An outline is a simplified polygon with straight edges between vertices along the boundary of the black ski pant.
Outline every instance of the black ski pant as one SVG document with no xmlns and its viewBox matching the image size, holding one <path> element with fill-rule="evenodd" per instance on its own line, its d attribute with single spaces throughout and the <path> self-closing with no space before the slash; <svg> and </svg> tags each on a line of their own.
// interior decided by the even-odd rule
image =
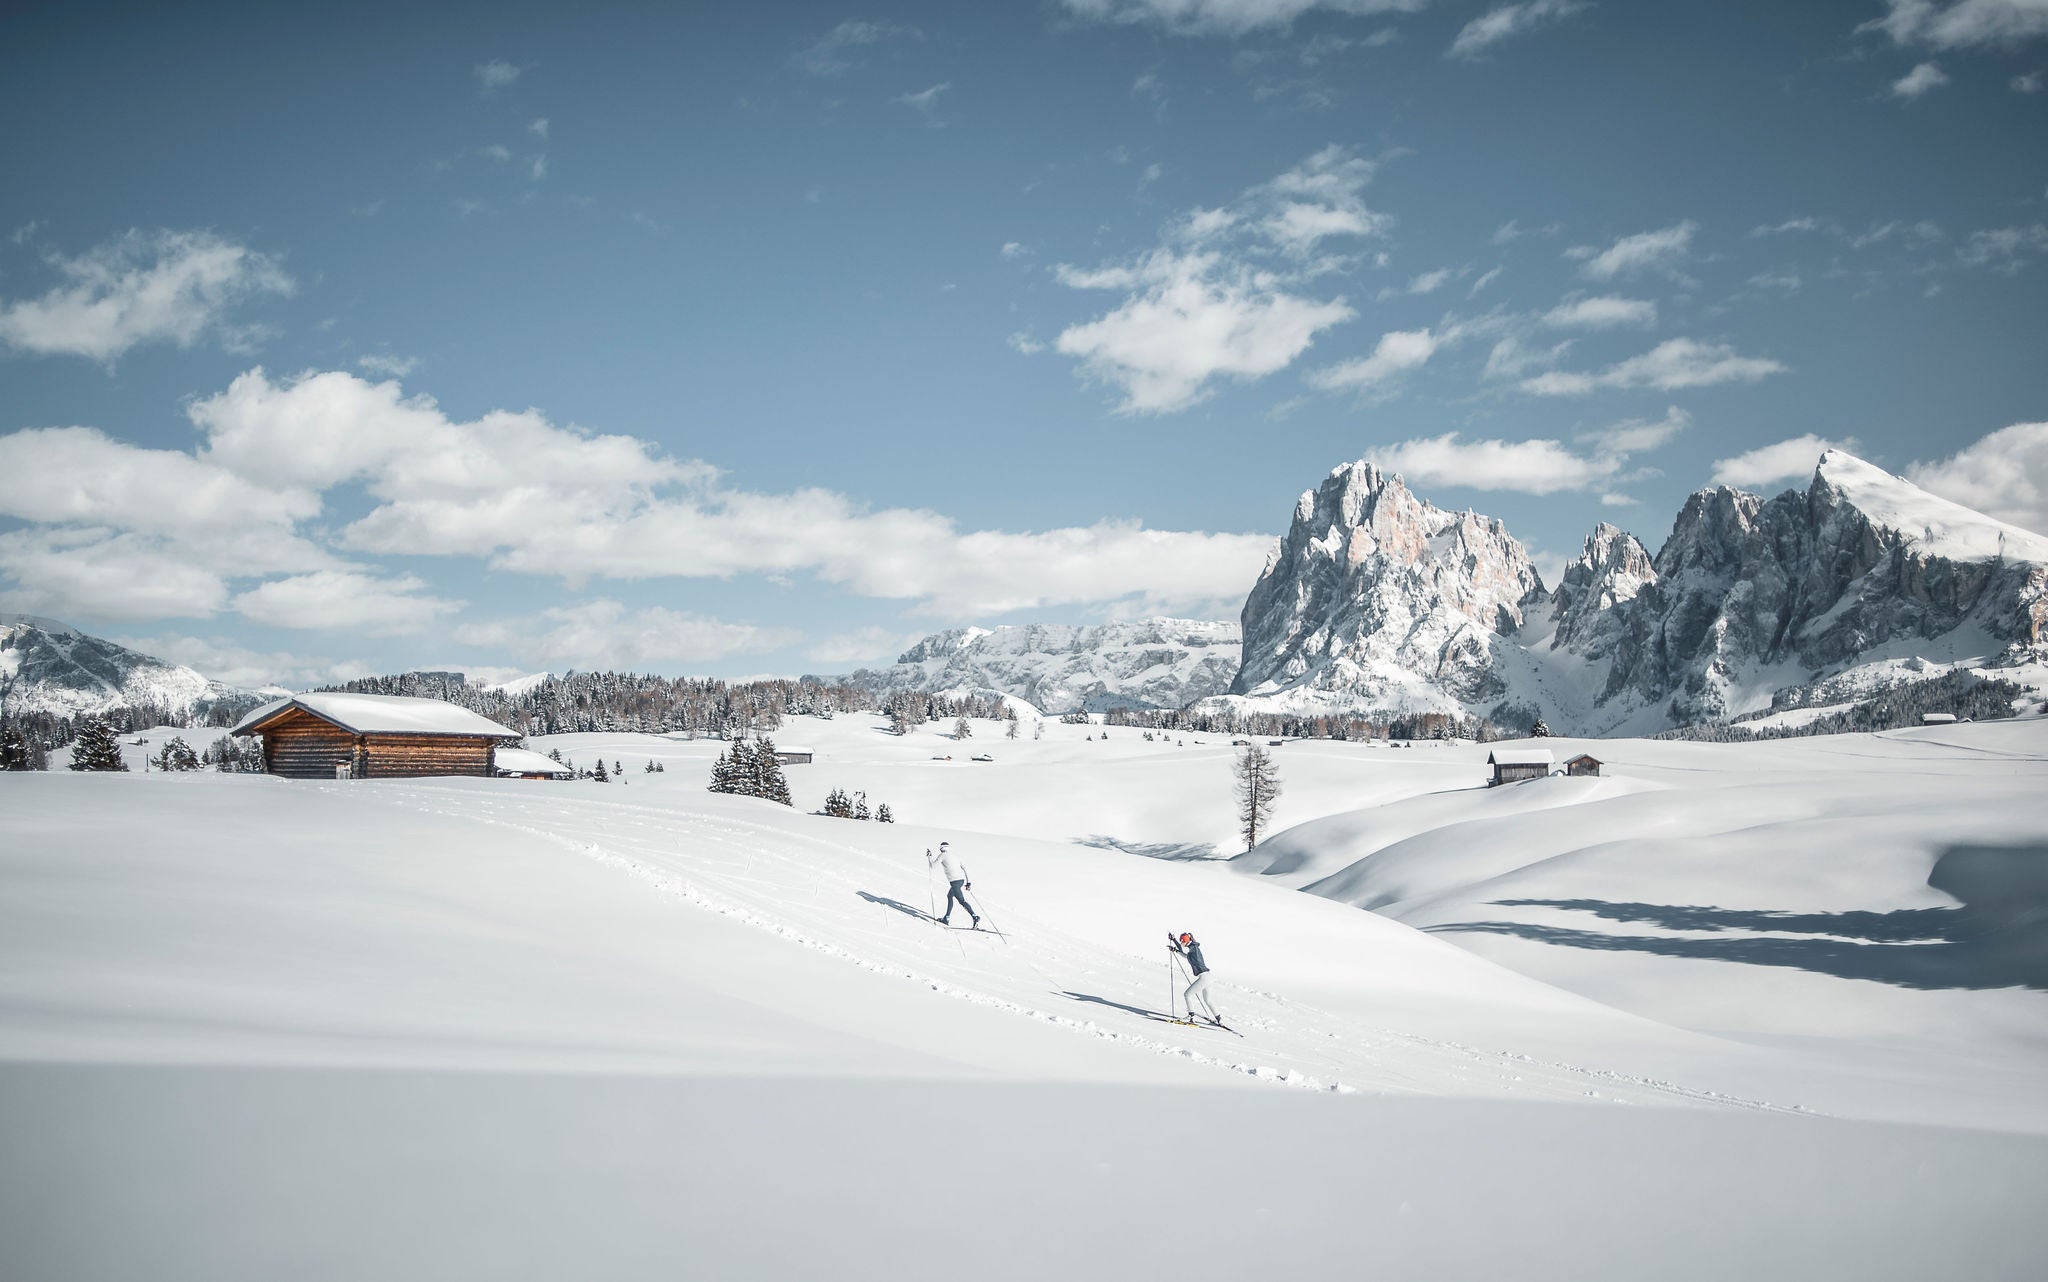
<svg viewBox="0 0 2048 1282">
<path fill-rule="evenodd" d="M 969 913 L 971 919 L 978 921 L 979 915 L 968 902 L 963 891 L 964 880 L 951 880 L 943 920 L 949 920 L 955 901 Z"/>
</svg>

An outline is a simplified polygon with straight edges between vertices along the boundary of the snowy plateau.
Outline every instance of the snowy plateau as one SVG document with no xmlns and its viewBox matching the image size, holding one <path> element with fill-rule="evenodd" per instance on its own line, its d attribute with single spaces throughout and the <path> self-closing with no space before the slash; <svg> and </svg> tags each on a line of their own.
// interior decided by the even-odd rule
<svg viewBox="0 0 2048 1282">
<path fill-rule="evenodd" d="M 1236 624 L 1162 618 L 1087 626 L 1030 625 L 955 629 L 928 636 L 902 655 L 891 668 L 859 670 L 839 680 L 870 691 L 918 690 L 956 696 L 993 694 L 1023 700 L 1041 713 L 1102 712 L 1117 708 L 1178 708 L 1228 690 L 1238 670 L 1241 636 Z"/>
<path fill-rule="evenodd" d="M 1604 775 L 1487 788 L 1483 745 L 1291 741 L 1272 749 L 1286 783 L 1273 837 L 1235 858 L 1227 739 L 1047 722 L 1043 739 L 1001 740 L 999 722 L 889 734 L 877 715 L 786 722 L 816 761 L 789 769 L 795 807 L 705 791 L 721 742 L 626 734 L 556 735 L 531 746 L 624 766 L 613 784 L 467 779 L 318 782 L 197 772 L 117 774 L 0 773 L 0 1251 L 8 1278 L 1033 1278 L 2036 1279 L 2048 1254 L 2048 846 L 2048 718 L 1746 744 L 1549 740 L 1603 758 Z M 1203 941 L 1227 1030 L 1169 1023 L 1182 982 L 1163 937 L 1183 929 Z M 948 839 L 990 930 L 942 929 L 925 852 Z M 837 787 L 892 803 L 893 826 L 809 814 Z"/>
</svg>

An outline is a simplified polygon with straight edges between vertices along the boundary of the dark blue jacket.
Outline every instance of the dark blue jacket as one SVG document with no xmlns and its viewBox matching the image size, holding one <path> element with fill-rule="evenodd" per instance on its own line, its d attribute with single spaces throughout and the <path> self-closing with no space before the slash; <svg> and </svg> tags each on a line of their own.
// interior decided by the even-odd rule
<svg viewBox="0 0 2048 1282">
<path fill-rule="evenodd" d="M 1199 942 L 1194 942 L 1183 947 L 1176 941 L 1173 945 L 1174 950 L 1187 958 L 1192 974 L 1199 976 L 1209 969 L 1206 965 Z"/>
</svg>

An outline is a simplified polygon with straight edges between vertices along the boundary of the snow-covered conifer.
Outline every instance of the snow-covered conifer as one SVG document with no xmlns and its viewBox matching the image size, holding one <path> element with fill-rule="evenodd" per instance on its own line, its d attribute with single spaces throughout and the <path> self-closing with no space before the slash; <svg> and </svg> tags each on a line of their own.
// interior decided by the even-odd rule
<svg viewBox="0 0 2048 1282">
<path fill-rule="evenodd" d="M 119 772 L 128 770 L 122 758 L 118 738 L 109 724 L 99 717 L 82 718 L 76 732 L 70 769 L 74 771 Z"/>
</svg>

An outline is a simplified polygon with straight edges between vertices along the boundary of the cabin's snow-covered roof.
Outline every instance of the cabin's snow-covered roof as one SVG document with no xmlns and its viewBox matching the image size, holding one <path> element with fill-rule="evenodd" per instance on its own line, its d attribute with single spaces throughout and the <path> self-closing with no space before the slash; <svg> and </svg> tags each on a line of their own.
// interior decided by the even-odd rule
<svg viewBox="0 0 2048 1282">
<path fill-rule="evenodd" d="M 815 755 L 813 750 L 810 746 L 776 743 L 774 750 L 780 754 L 794 754 Z"/>
<path fill-rule="evenodd" d="M 435 734 L 519 740 L 523 736 L 476 713 L 445 701 L 423 698 L 336 692 L 299 694 L 260 707 L 243 718 L 230 733 L 242 734 L 295 706 L 358 734 Z"/>
<path fill-rule="evenodd" d="M 1520 750 L 1501 750 L 1490 753 L 1488 763 L 1503 765 L 1539 765 L 1548 766 L 1554 764 L 1554 756 L 1549 750 L 1539 749 L 1522 749 Z"/>
<path fill-rule="evenodd" d="M 494 750 L 494 769 L 501 774 L 544 774 L 567 776 L 574 774 L 573 768 L 539 753 L 526 749 L 501 747 Z"/>
</svg>

